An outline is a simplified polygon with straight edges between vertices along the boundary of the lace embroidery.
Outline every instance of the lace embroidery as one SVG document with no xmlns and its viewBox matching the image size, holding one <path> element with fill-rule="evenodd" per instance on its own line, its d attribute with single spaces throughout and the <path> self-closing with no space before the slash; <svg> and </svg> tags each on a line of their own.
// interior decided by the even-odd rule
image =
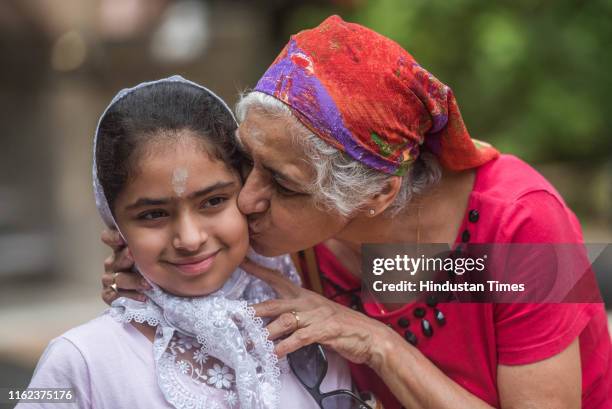
<svg viewBox="0 0 612 409">
<path fill-rule="evenodd" d="M 273 343 L 267 339 L 268 334 L 263 322 L 249 305 L 275 298 L 275 293 L 268 285 L 238 269 L 220 290 L 205 297 L 185 298 L 168 294 L 153 284 L 153 289 L 147 293 L 149 299 L 143 303 L 125 298 L 116 299 L 108 313 L 122 323 L 137 322 L 157 327 L 153 346 L 153 350 L 159 387 L 167 401 L 177 408 L 192 408 L 231 409 L 236 408 L 277 409 L 280 393 L 280 370 Z M 297 284 L 301 283 L 289 256 L 267 258 L 251 253 L 250 257 L 260 264 L 279 270 Z M 279 365 L 286 373 L 286 360 Z"/>
</svg>

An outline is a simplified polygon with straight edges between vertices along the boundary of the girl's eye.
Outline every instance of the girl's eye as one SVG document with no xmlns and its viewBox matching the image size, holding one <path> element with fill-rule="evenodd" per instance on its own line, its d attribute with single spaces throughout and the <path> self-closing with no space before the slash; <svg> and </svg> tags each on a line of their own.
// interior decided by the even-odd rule
<svg viewBox="0 0 612 409">
<path fill-rule="evenodd" d="M 155 220 L 164 217 L 168 216 L 167 212 L 166 212 L 162 210 L 152 210 L 143 213 L 137 216 L 138 219 L 143 220 Z"/>
<path fill-rule="evenodd" d="M 202 204 L 202 208 L 215 208 L 221 206 L 226 200 L 227 202 L 227 198 L 223 197 L 214 197 L 212 198 L 207 200 Z"/>
</svg>

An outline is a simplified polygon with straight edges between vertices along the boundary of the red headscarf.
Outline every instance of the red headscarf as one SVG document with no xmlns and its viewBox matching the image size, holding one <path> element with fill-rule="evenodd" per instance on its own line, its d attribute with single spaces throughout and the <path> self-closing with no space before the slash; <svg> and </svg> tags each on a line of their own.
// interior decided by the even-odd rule
<svg viewBox="0 0 612 409">
<path fill-rule="evenodd" d="M 330 16 L 318 27 L 295 34 L 258 83 L 255 90 L 268 94 L 286 103 L 299 120 L 321 138 L 357 160 L 385 173 L 402 175 L 418 156 L 423 146 L 436 155 L 443 167 L 456 171 L 477 167 L 498 156 L 499 152 L 488 144 L 472 139 L 466 129 L 451 89 L 442 83 L 418 64 L 410 54 L 393 41 L 365 27 L 343 21 L 339 16 Z"/>
</svg>

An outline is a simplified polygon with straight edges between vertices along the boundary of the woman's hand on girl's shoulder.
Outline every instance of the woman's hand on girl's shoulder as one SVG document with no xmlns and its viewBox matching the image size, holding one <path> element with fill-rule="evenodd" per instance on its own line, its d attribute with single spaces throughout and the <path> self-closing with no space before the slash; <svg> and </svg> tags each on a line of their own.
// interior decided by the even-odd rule
<svg viewBox="0 0 612 409">
<path fill-rule="evenodd" d="M 140 274 L 133 272 L 132 269 L 134 262 L 127 247 L 120 234 L 115 230 L 106 229 L 102 233 L 101 238 L 102 242 L 111 248 L 113 252 L 104 262 L 104 272 L 102 276 L 102 300 L 109 305 L 116 299 L 120 297 L 126 297 L 134 299 L 138 301 L 144 301 L 147 297 L 139 291 L 150 289 L 149 285 Z"/>
<path fill-rule="evenodd" d="M 252 306 L 259 317 L 274 318 L 267 326 L 271 341 L 287 336 L 276 345 L 276 352 L 281 357 L 312 343 L 318 343 L 334 350 L 348 360 L 355 363 L 364 363 L 374 368 L 383 351 L 394 338 L 395 333 L 385 325 L 358 312 L 334 302 L 315 292 L 297 286 L 277 271 L 258 265 L 247 259 L 241 266 L 245 271 L 268 283 L 276 292 L 279 298 L 266 301 Z"/>
</svg>

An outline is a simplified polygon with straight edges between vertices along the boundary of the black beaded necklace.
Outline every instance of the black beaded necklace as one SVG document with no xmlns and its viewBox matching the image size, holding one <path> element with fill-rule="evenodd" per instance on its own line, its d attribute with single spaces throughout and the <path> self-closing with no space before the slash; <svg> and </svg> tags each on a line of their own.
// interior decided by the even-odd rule
<svg viewBox="0 0 612 409">
<path fill-rule="evenodd" d="M 420 322 L 420 330 L 423 336 L 430 339 L 434 334 L 434 327 L 432 321 L 440 328 L 445 326 L 447 322 L 446 316 L 439 307 L 439 301 L 446 303 L 456 301 L 454 296 L 451 292 L 444 300 L 440 300 L 434 295 L 428 295 L 423 302 L 415 307 L 412 311 L 413 318 Z M 335 283 L 323 274 L 321 274 L 321 278 L 329 284 L 337 291 L 328 298 L 335 300 L 339 297 L 346 296 L 350 297 L 349 306 L 353 309 L 365 314 L 365 311 L 360 297 L 361 287 L 350 289 L 345 289 Z M 417 346 L 419 338 L 411 328 L 411 320 L 408 315 L 403 315 L 397 319 L 397 325 L 403 333 L 405 340 L 415 346 Z M 461 242 L 455 250 L 456 254 L 461 254 L 463 248 L 464 250 L 471 238 L 471 234 L 469 228 L 465 228 L 461 234 Z M 476 209 L 471 209 L 468 214 L 468 221 L 473 224 L 478 222 L 481 213 Z M 428 318 L 428 310 L 433 314 L 433 319 Z M 455 274 L 450 271 L 449 276 L 454 279 Z M 417 242 L 420 238 L 420 233 L 417 229 Z M 393 327 L 392 323 L 387 323 L 388 326 Z"/>
<path fill-rule="evenodd" d="M 446 323 L 446 317 L 442 311 L 438 308 L 439 299 L 435 295 L 430 295 L 425 298 L 424 305 L 417 306 L 412 311 L 413 317 L 420 321 L 420 326 L 422 335 L 428 338 L 432 337 L 434 333 L 434 328 L 427 316 L 428 306 L 433 314 L 433 319 L 439 327 L 443 327 Z M 398 317 L 397 324 L 403 331 L 403 337 L 415 347 L 418 343 L 418 337 L 410 328 L 410 319 L 406 316 Z M 457 247 L 456 251 L 459 255 L 462 247 L 467 246 L 471 237 L 470 229 L 465 228 L 461 234 L 461 244 Z M 480 216 L 478 209 L 471 209 L 468 214 L 468 221 L 471 223 L 477 223 Z M 452 302 L 454 298 L 453 294 L 449 294 L 445 302 Z M 454 273 L 452 272 L 449 274 L 454 278 Z"/>
</svg>

